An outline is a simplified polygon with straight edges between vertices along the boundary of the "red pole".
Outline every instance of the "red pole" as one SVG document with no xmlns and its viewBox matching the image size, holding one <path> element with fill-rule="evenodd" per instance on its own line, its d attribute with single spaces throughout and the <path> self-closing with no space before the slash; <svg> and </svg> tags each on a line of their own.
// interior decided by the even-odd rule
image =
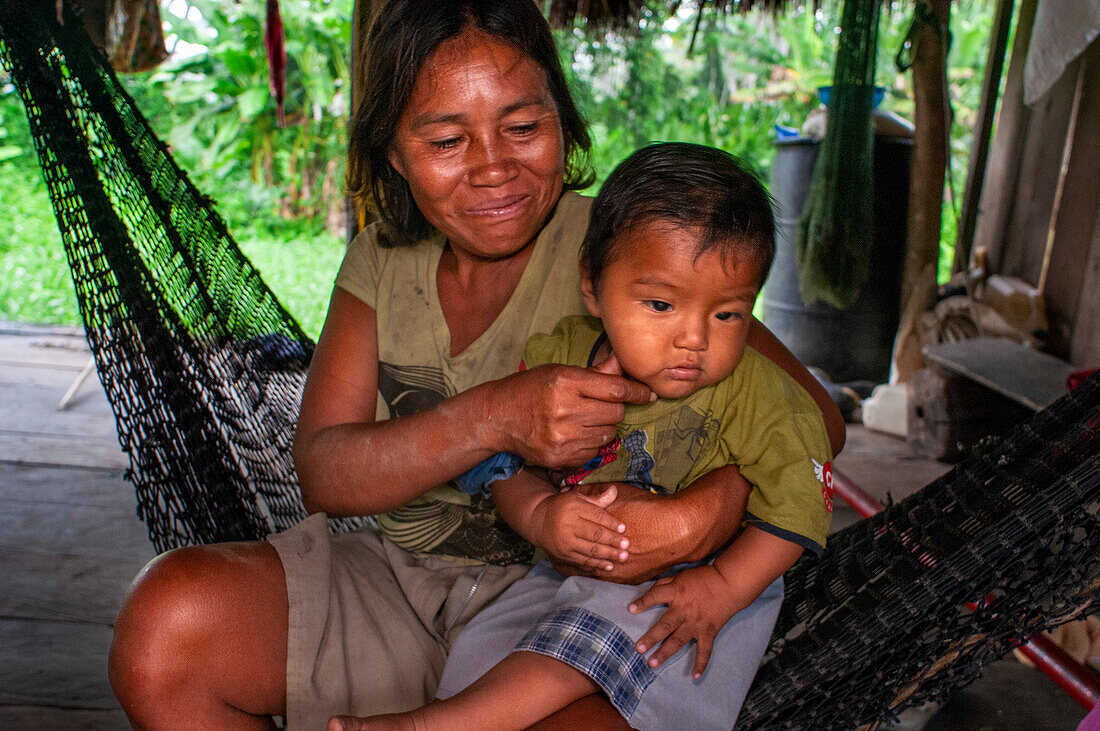
<svg viewBox="0 0 1100 731">
<path fill-rule="evenodd" d="M 1100 702 L 1100 677 L 1090 668 L 1080 663 L 1045 636 L 1040 634 L 1034 636 L 1025 644 L 1018 648 L 1036 667 L 1053 680 L 1076 701 L 1090 710 Z M 832 469 L 833 490 L 862 517 L 866 518 L 883 511 L 885 506 L 837 470 L 834 465 Z"/>
<path fill-rule="evenodd" d="M 840 472 L 833 465 L 832 474 L 834 492 L 838 495 L 864 519 L 883 511 L 884 507 L 879 501 L 861 488 Z"/>
<path fill-rule="evenodd" d="M 1029 642 L 1019 648 L 1020 652 L 1052 679 L 1076 701 L 1087 709 L 1093 708 L 1100 700 L 1100 678 L 1094 671 L 1078 662 L 1046 636 L 1040 634 L 1032 637 Z"/>
</svg>

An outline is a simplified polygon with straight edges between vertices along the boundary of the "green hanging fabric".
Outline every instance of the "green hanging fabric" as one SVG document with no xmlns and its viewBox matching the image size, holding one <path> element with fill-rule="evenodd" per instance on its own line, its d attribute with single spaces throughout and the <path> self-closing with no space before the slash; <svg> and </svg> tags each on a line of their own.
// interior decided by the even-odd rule
<svg viewBox="0 0 1100 731">
<path fill-rule="evenodd" d="M 880 0 L 845 0 L 829 108 L 827 131 L 818 155 L 807 200 L 799 220 L 797 248 L 800 290 L 803 301 L 809 303 L 822 301 L 842 310 L 856 302 L 869 273 L 871 248 L 873 244 L 873 132 L 872 105 Z"/>
</svg>

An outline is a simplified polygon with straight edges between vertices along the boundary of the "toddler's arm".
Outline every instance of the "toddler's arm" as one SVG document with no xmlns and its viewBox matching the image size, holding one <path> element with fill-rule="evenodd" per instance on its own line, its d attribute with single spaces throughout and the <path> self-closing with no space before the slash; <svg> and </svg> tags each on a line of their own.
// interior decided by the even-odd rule
<svg viewBox="0 0 1100 731">
<path fill-rule="evenodd" d="M 612 571 L 615 561 L 626 561 L 629 542 L 624 535 L 625 525 L 604 510 L 616 499 L 616 489 L 613 485 L 591 497 L 576 491 L 558 492 L 537 470 L 525 469 L 506 479 L 492 483 L 491 492 L 499 513 L 514 530 L 535 545 L 544 548 L 552 558 L 602 571 Z"/>
<path fill-rule="evenodd" d="M 654 585 L 629 607 L 629 611 L 637 613 L 662 604 L 668 605 L 668 609 L 638 641 L 637 650 L 643 653 L 656 645 L 661 644 L 649 659 L 649 665 L 655 668 L 693 639 L 697 642 L 694 676 L 700 678 L 709 660 L 715 636 L 730 618 L 753 602 L 776 579 L 788 570 L 802 553 L 802 546 L 750 525 L 744 529 L 725 551 L 711 564 L 687 569 L 674 576 L 658 579 Z"/>
</svg>

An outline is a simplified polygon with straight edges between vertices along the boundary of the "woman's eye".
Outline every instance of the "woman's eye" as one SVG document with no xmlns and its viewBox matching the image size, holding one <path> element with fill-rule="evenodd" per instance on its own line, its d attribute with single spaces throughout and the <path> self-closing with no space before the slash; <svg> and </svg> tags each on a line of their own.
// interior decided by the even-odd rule
<svg viewBox="0 0 1100 731">
<path fill-rule="evenodd" d="M 447 138 L 438 140 L 433 140 L 429 143 L 434 149 L 443 150 L 451 149 L 458 145 L 460 138 L 456 137 Z"/>
<path fill-rule="evenodd" d="M 512 125 L 509 130 L 514 134 L 521 135 L 521 136 L 531 134 L 537 130 L 538 126 L 538 122 L 530 122 L 532 123 L 527 123 Z"/>
<path fill-rule="evenodd" d="M 643 302 L 647 307 L 657 312 L 666 312 L 672 310 L 672 304 L 658 300 L 647 300 Z"/>
</svg>

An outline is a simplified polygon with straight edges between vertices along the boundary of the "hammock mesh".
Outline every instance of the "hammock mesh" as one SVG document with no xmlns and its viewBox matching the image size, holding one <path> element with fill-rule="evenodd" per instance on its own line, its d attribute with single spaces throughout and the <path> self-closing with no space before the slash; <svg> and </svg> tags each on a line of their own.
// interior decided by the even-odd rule
<svg viewBox="0 0 1100 731">
<path fill-rule="evenodd" d="M 131 457 L 127 476 L 137 488 L 138 510 L 158 551 L 182 545 L 256 537 L 289 527 L 304 517 L 290 454 L 297 404 L 313 344 L 279 303 L 238 248 L 210 203 L 180 170 L 87 37 L 78 18 L 69 18 L 63 27 L 48 21 L 52 5 L 5 0 L 0 5 L 0 61 L 21 94 L 64 244 L 86 333 L 115 416 L 122 448 Z"/>
<path fill-rule="evenodd" d="M 22 97 L 65 246 L 89 342 L 116 420 L 142 517 L 158 550 L 194 543 L 259 538 L 305 517 L 289 453 L 297 406 L 313 345 L 242 255 L 213 209 L 172 160 L 74 18 L 59 27 L 47 13 L 23 8 L 24 0 L 0 0 L 0 60 Z M 904 501 L 833 536 L 821 558 L 800 561 L 787 575 L 787 596 L 773 642 L 738 721 L 738 727 L 849 728 L 885 719 L 914 703 L 942 699 L 1029 636 L 1091 610 L 1100 582 L 1100 380 L 1097 374 L 1050 408 Z M 364 520 L 332 521 L 334 531 L 360 526 Z"/>
</svg>

